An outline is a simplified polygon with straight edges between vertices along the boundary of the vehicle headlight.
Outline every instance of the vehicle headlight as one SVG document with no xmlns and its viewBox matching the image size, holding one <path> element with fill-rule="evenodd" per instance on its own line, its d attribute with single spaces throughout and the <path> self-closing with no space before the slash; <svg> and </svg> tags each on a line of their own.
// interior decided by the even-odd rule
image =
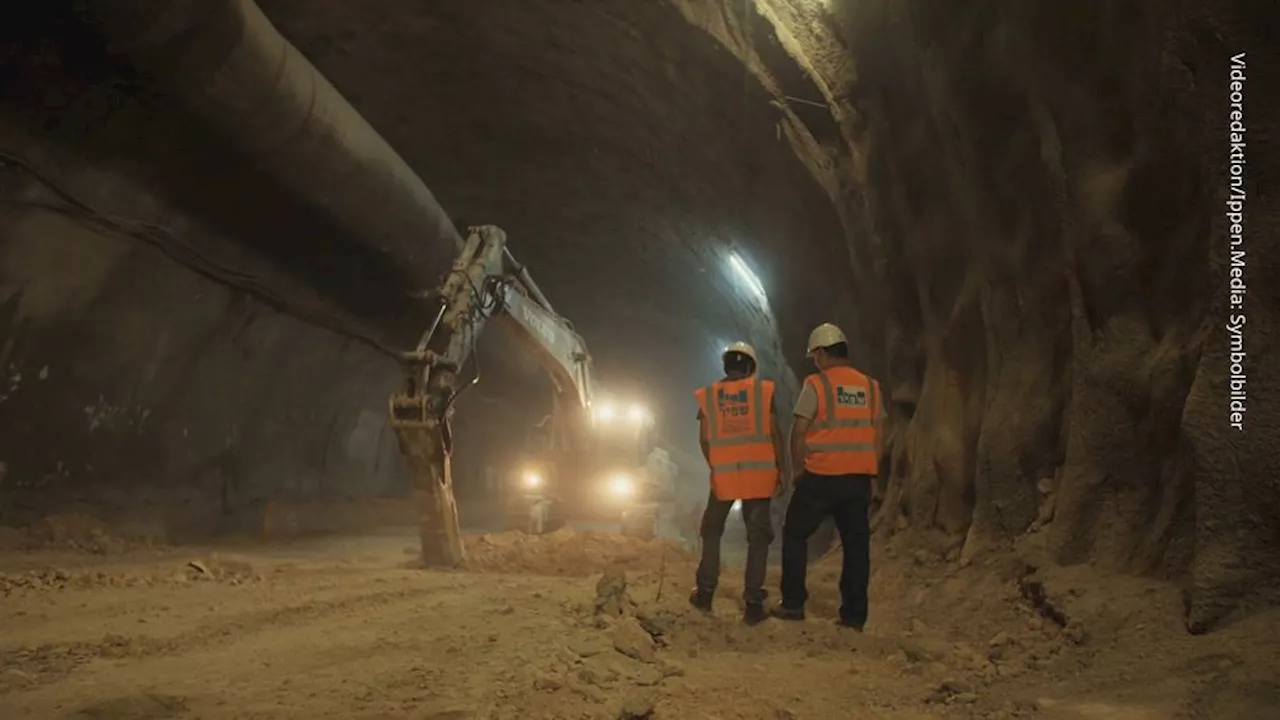
<svg viewBox="0 0 1280 720">
<path fill-rule="evenodd" d="M 614 476 L 610 479 L 609 488 L 610 493 L 615 497 L 622 498 L 628 497 L 633 494 L 635 489 L 634 482 L 629 476 L 619 474 Z"/>
<path fill-rule="evenodd" d="M 629 408 L 628 417 L 631 422 L 637 424 L 642 424 L 647 421 L 649 415 L 647 408 L 639 404 L 634 404 Z"/>
<path fill-rule="evenodd" d="M 525 473 L 523 479 L 525 487 L 533 489 L 543 486 L 543 477 L 537 472 L 530 471 Z"/>
<path fill-rule="evenodd" d="M 617 412 L 616 408 L 611 403 L 601 403 L 596 407 L 595 416 L 598 421 L 609 423 L 615 419 Z"/>
</svg>

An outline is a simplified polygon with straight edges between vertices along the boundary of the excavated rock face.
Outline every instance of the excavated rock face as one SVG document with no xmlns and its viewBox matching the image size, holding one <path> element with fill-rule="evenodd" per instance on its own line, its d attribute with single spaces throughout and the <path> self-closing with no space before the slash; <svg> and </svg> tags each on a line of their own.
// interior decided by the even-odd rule
<svg viewBox="0 0 1280 720">
<path fill-rule="evenodd" d="M 1276 599 L 1277 538 L 1270 520 L 1280 508 L 1276 452 L 1265 444 L 1276 421 L 1269 405 L 1277 386 L 1263 369 L 1271 352 L 1277 296 L 1270 283 L 1277 251 L 1274 199 L 1251 195 L 1246 232 L 1249 292 L 1243 309 L 1230 306 L 1227 200 L 1230 57 L 1264 47 L 1262 28 L 1274 21 L 1230 4 L 1146 3 L 1107 8 L 1065 4 L 998 2 L 931 4 L 837 1 L 827 18 L 795 1 L 766 2 L 794 36 L 820 36 L 806 63 L 821 80 L 844 134 L 836 152 L 849 152 L 862 217 L 846 224 L 855 258 L 874 259 L 879 300 L 891 309 L 882 326 L 888 383 L 893 389 L 891 487 L 886 513 L 905 513 L 914 525 L 967 534 L 966 555 L 1048 523 L 1048 546 L 1054 559 L 1178 577 L 1188 583 L 1192 629 L 1209 626 L 1237 608 Z M 1228 405 L 1231 315 L 1247 315 L 1248 410 L 1239 429 Z M 1255 148 L 1277 107 L 1264 68 L 1249 66 L 1247 114 Z M 1276 165 L 1258 152 L 1249 155 L 1245 192 L 1260 187 Z M 833 59 L 829 46 L 839 42 L 849 55 Z"/>
<path fill-rule="evenodd" d="M 1094 4 L 977 0 L 960 4 L 862 0 L 438 2 L 362 5 L 260 0 L 266 14 L 429 184 L 459 224 L 500 224 L 556 305 L 572 318 L 595 350 L 600 371 L 656 391 L 673 437 L 692 439 L 689 388 L 715 377 L 717 344 L 738 336 L 753 340 L 790 397 L 804 335 L 814 323 L 834 319 L 849 332 L 857 362 L 892 388 L 886 526 L 941 532 L 968 557 L 1031 532 L 1040 533 L 1054 559 L 1177 578 L 1189 589 L 1191 627 L 1207 628 L 1235 611 L 1278 599 L 1280 462 L 1270 446 L 1275 381 L 1266 375 L 1277 309 L 1275 199 L 1257 193 L 1276 166 L 1262 149 L 1275 107 L 1271 69 L 1258 64 L 1271 16 L 1227 1 Z M 96 157 L 100 172 L 72 184 L 119 214 L 186 227 L 208 247 L 247 246 L 293 271 L 276 283 L 394 338 L 414 326 L 413 314 L 394 311 L 402 287 L 354 242 L 252 185 L 252 160 L 227 155 L 126 67 L 77 75 L 82 39 L 69 32 L 5 67 L 62 80 L 8 94 L 2 138 L 36 139 L 55 165 Z M 1245 340 L 1248 401 L 1241 430 L 1231 426 L 1229 318 L 1228 185 L 1230 57 L 1248 51 L 1244 123 L 1248 125 Z M 296 423 L 338 407 L 375 407 L 381 388 L 361 385 L 350 400 L 316 401 L 348 365 L 330 358 L 319 370 L 261 370 L 258 383 L 289 376 L 294 384 L 275 401 L 303 406 Z M 147 474 L 181 478 L 193 473 L 185 428 L 226 403 L 204 396 L 185 404 L 156 403 L 166 435 L 136 441 L 173 459 Z M 82 307 L 106 296 L 85 290 L 77 303 L 47 303 L 44 326 L 14 310 L 16 347 L 37 348 L 83 334 Z M 131 381 L 82 373 L 54 406 L 24 399 L 24 413 L 75 416 L 80 396 L 106 386 L 118 395 Z M 764 311 L 727 267 L 731 247 L 759 268 L 771 299 Z M 30 269 L 37 233 L 8 248 L 5 283 L 23 287 Z M 276 476 L 301 471 L 306 452 L 263 453 L 250 464 Z M 352 261 L 327 264 L 302 251 L 298 227 Z M 101 365 L 127 367 L 129 355 L 108 340 L 91 346 Z M 54 472 L 13 448 L 8 477 Z M 207 221 L 234 201 L 254 203 L 232 223 Z M 162 296 L 175 316 L 197 305 L 173 292 Z M 117 275 L 158 261 L 113 258 Z M 351 446 L 340 428 L 308 442 Z M 200 350 L 194 335 L 174 352 L 190 361 Z M 133 311 L 125 307 L 96 321 L 112 328 Z M 334 355 L 326 341 L 307 339 L 306 351 Z M 265 412 L 249 408 L 246 424 L 268 425 Z M 350 367 L 374 367 L 373 357 L 351 357 Z"/>
<path fill-rule="evenodd" d="M 756 5 L 779 42 L 821 92 L 830 117 L 803 115 L 803 102 L 789 102 L 790 142 L 842 214 L 860 306 L 852 329 L 867 346 L 869 367 L 893 388 L 887 519 L 902 514 L 912 526 L 964 537 L 967 557 L 1028 532 L 1045 532 L 1053 559 L 1180 578 L 1190 591 L 1189 626 L 1205 628 L 1238 608 L 1275 600 L 1276 536 L 1268 521 L 1280 507 L 1275 453 L 1266 447 L 1274 382 L 1259 371 L 1270 351 L 1277 294 L 1264 288 L 1276 250 L 1274 204 L 1264 196 L 1249 199 L 1246 308 L 1230 305 L 1229 124 L 1232 55 L 1264 46 L 1262 30 L 1277 19 L 1230 4 L 1144 4 L 1112 8 L 1006 2 L 947 4 L 765 0 Z M 797 81 L 773 65 L 732 3 L 678 3 L 688 18 L 727 44 L 783 100 Z M 1247 413 L 1234 417 L 1230 328 L 1247 316 Z M 1255 63 L 1248 102 L 1254 146 L 1276 105 Z M 1249 156 L 1245 194 L 1275 169 L 1272 160 Z"/>
</svg>

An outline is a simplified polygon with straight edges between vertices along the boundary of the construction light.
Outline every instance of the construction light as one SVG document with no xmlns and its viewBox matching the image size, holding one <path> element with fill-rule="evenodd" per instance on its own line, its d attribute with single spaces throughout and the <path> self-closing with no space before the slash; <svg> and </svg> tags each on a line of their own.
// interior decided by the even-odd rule
<svg viewBox="0 0 1280 720">
<path fill-rule="evenodd" d="M 624 474 L 617 474 L 610 479 L 609 488 L 610 494 L 617 498 L 626 498 L 631 496 L 635 490 L 634 482 L 631 477 Z"/>
<path fill-rule="evenodd" d="M 616 418 L 617 410 L 613 404 L 605 402 L 598 405 L 595 410 L 595 416 L 598 421 L 606 422 L 611 422 Z"/>
<path fill-rule="evenodd" d="M 525 486 L 531 489 L 542 487 L 543 479 L 541 475 L 535 472 L 530 471 L 525 473 L 523 478 Z"/>
<path fill-rule="evenodd" d="M 648 409 L 638 403 L 633 405 L 629 408 L 628 417 L 632 423 L 639 424 L 646 422 L 649 416 Z"/>
<path fill-rule="evenodd" d="M 738 277 L 757 297 L 761 302 L 767 302 L 767 294 L 764 287 L 755 274 L 740 256 L 735 252 L 731 252 L 729 258 L 729 262 L 735 271 Z"/>
</svg>

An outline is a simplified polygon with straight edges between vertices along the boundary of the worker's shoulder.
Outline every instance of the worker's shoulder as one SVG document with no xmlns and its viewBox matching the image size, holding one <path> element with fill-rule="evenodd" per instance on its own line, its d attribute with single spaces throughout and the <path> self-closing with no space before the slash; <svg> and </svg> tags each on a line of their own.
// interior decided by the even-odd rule
<svg viewBox="0 0 1280 720">
<path fill-rule="evenodd" d="M 866 379 L 871 380 L 875 380 L 872 376 L 856 366 L 852 365 L 846 365 L 831 369 L 835 371 L 847 371 Z"/>
<path fill-rule="evenodd" d="M 758 382 L 773 386 L 777 385 L 776 381 L 768 377 L 757 375 L 752 375 L 736 377 L 726 375 L 716 381 L 710 386 L 734 383 L 751 383 Z M 699 388 L 698 391 L 703 390 L 707 388 Z"/>
<path fill-rule="evenodd" d="M 740 380 L 748 381 L 752 383 L 758 383 L 762 386 L 771 388 L 776 388 L 777 384 L 775 380 L 772 378 L 758 374 L 753 374 Z"/>
</svg>

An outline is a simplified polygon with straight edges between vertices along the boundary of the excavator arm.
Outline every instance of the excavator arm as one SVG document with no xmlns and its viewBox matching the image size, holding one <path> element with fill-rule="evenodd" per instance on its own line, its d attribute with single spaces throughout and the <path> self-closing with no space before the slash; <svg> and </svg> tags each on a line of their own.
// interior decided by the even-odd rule
<svg viewBox="0 0 1280 720">
<path fill-rule="evenodd" d="M 491 319 L 501 323 L 537 359 L 553 381 L 556 407 L 560 422 L 587 424 L 594 388 L 590 357 L 581 338 L 568 321 L 558 315 L 527 272 L 509 252 L 504 231 L 491 225 L 469 228 L 467 238 L 444 283 L 433 294 L 440 308 L 415 349 L 400 355 L 405 369 L 404 386 L 390 397 L 390 422 L 411 471 L 415 501 L 418 511 L 423 563 L 429 567 L 457 567 L 466 561 L 452 481 L 450 419 L 457 396 L 472 383 L 462 381 L 464 365 L 474 351 L 475 343 Z"/>
</svg>

